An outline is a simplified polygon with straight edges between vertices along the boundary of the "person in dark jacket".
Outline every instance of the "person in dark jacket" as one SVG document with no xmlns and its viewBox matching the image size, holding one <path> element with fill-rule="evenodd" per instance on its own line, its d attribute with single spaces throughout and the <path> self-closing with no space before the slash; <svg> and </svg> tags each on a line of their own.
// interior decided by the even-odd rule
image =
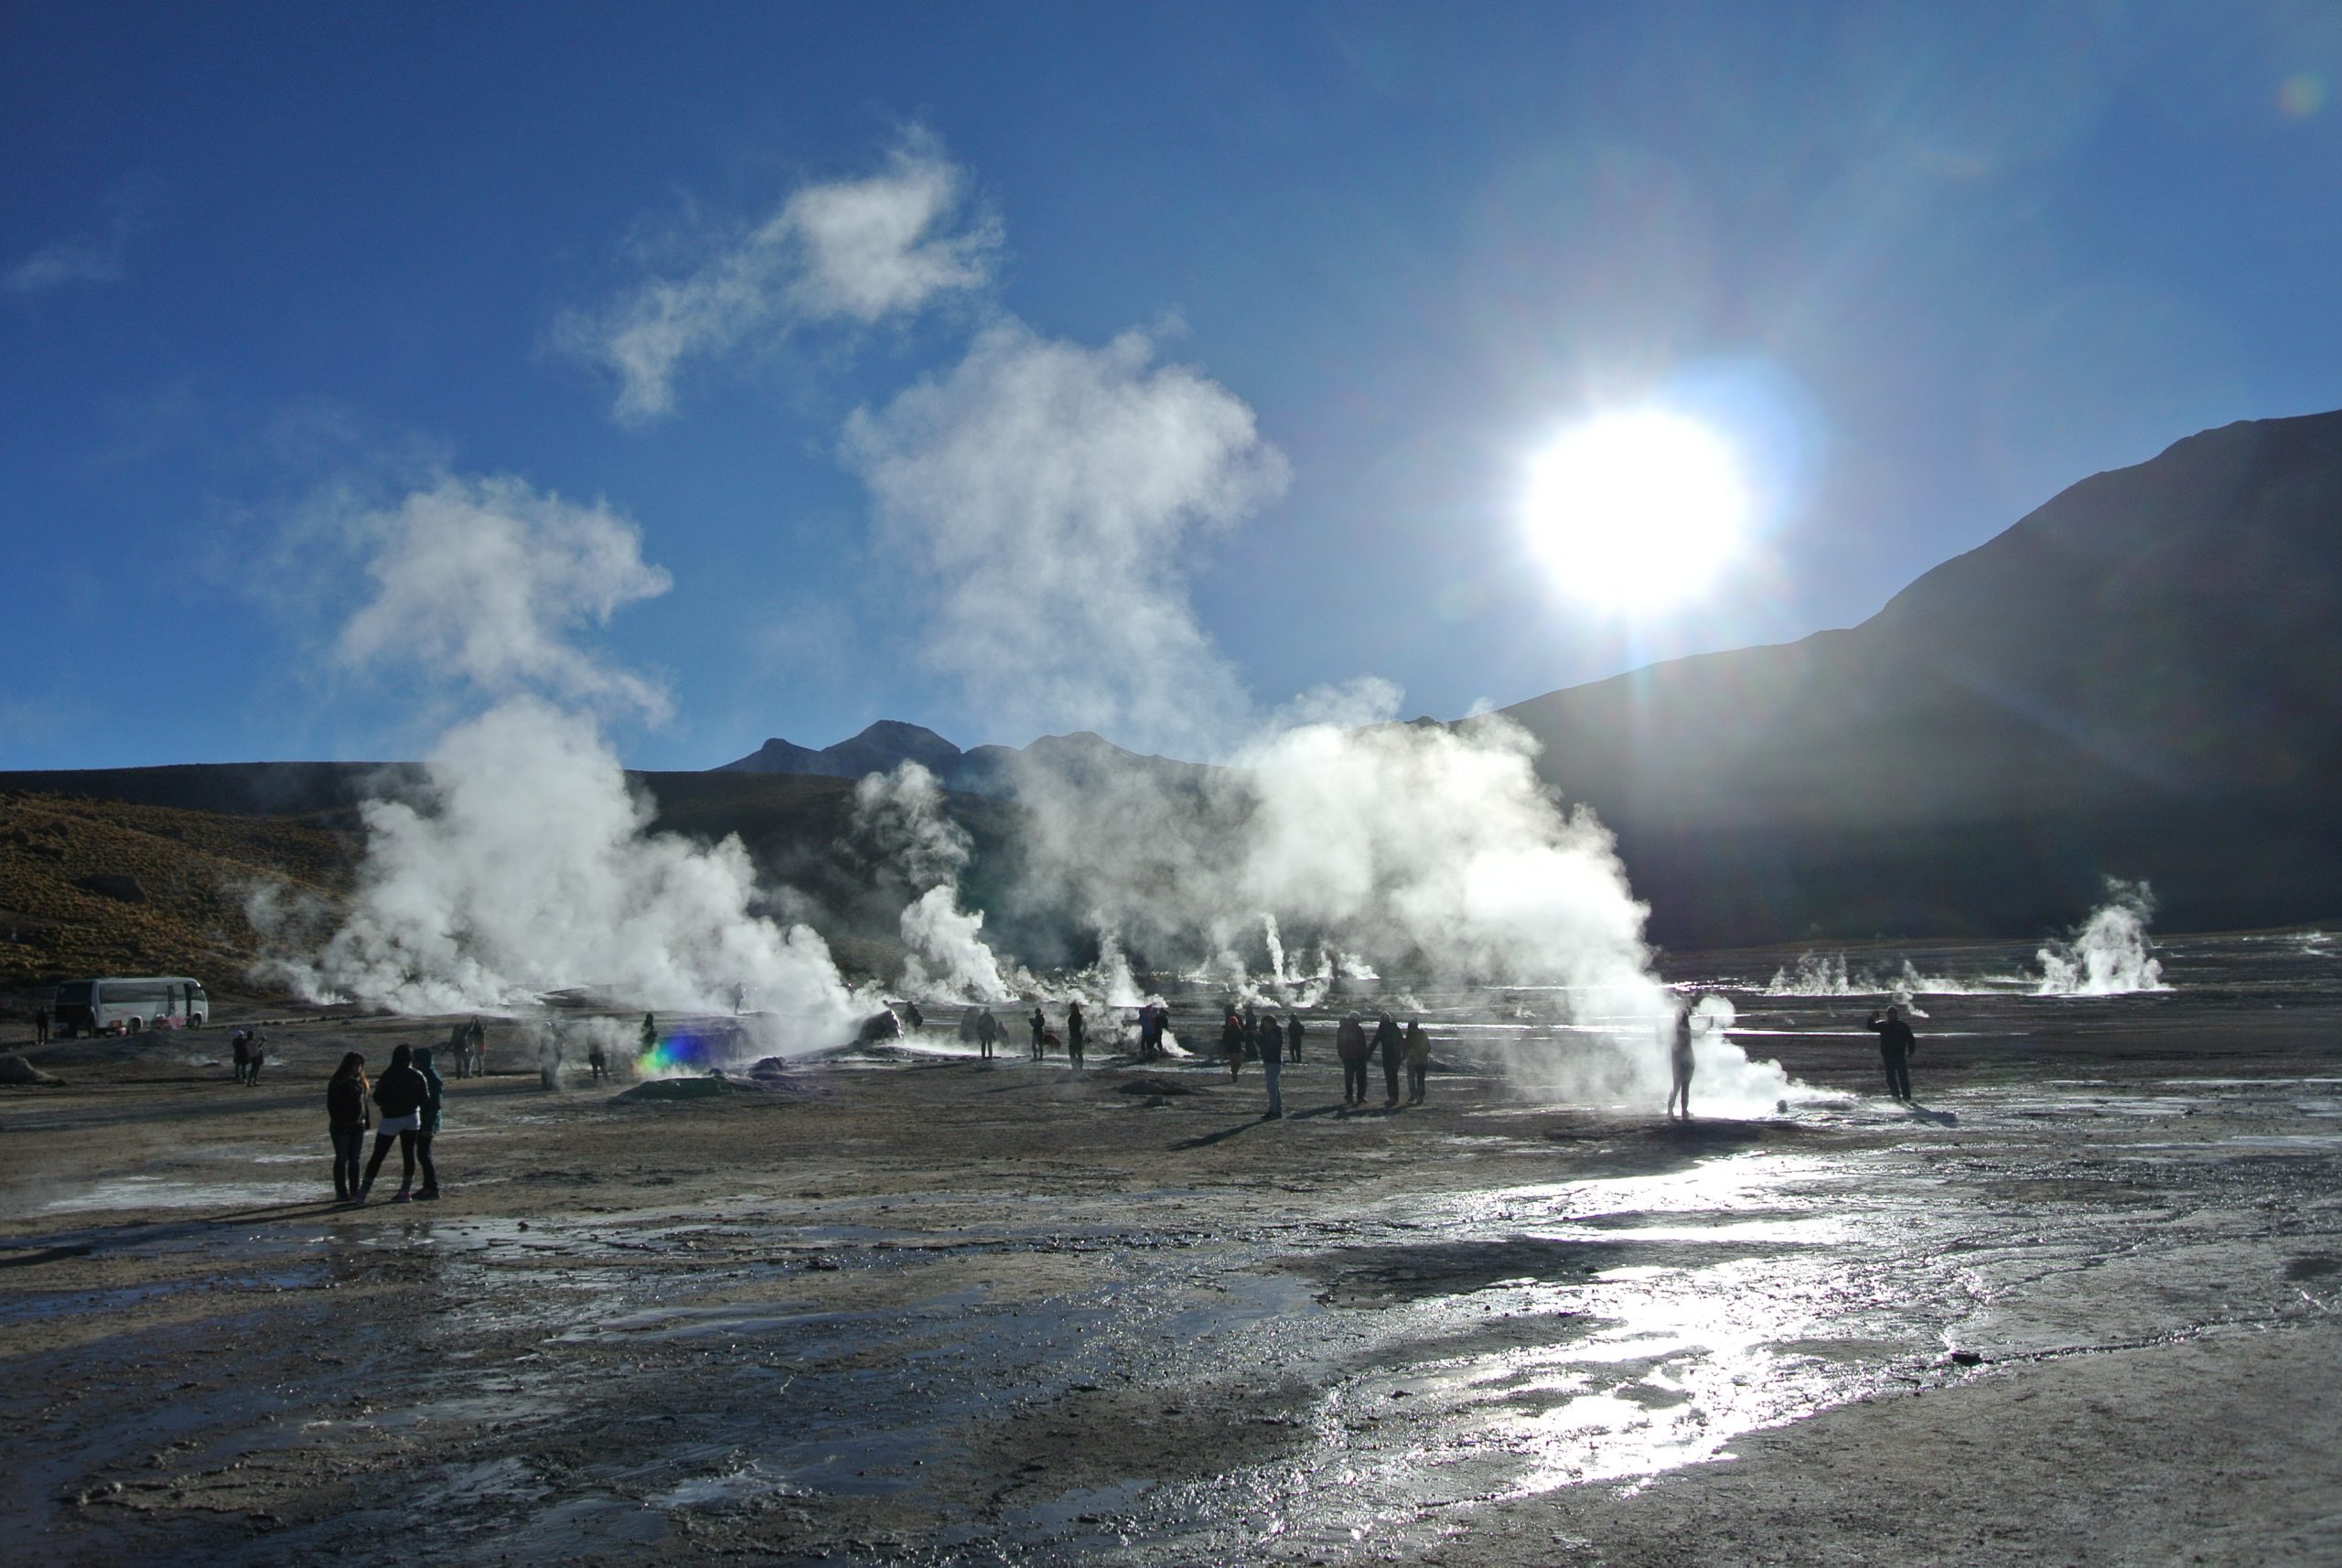
<svg viewBox="0 0 2342 1568">
<path fill-rule="evenodd" d="M 401 1185 L 392 1202 L 409 1200 L 415 1167 L 416 1137 L 421 1125 L 421 1109 L 430 1095 L 427 1081 L 414 1067 L 412 1047 L 402 1044 L 394 1048 L 390 1066 L 374 1085 L 372 1098 L 381 1113 L 372 1154 L 354 1202 L 367 1202 L 394 1136 L 402 1154 L 403 1174 Z"/>
<path fill-rule="evenodd" d="M 1396 1108 L 1400 1102 L 1400 1075 L 1403 1044 L 1402 1034 L 1393 1016 L 1386 1011 L 1380 1014 L 1373 1042 L 1380 1054 L 1387 1091 L 1387 1108 Z"/>
<path fill-rule="evenodd" d="M 1370 1047 L 1359 1015 L 1355 1011 L 1345 1015 L 1338 1027 L 1336 1037 L 1337 1053 L 1343 1066 L 1345 1107 L 1364 1104 L 1367 1083 L 1367 1066 Z"/>
<path fill-rule="evenodd" d="M 1066 1038 L 1069 1059 L 1075 1068 L 1080 1069 L 1084 1065 L 1087 1033 L 1087 1024 L 1079 1001 L 1069 1002 Z"/>
<path fill-rule="evenodd" d="M 248 1047 L 248 1056 L 243 1080 L 247 1086 L 257 1086 L 266 1060 L 267 1051 L 264 1034 L 255 1028 L 251 1036 Z"/>
<path fill-rule="evenodd" d="M 240 1029 L 231 1036 L 231 1052 L 233 1081 L 243 1085 L 248 1076 L 250 1058 L 250 1038 L 245 1030 Z"/>
<path fill-rule="evenodd" d="M 1219 1049 L 1230 1069 L 1231 1083 L 1238 1079 L 1246 1043 L 1245 1023 L 1233 1007 L 1225 1012 Z"/>
<path fill-rule="evenodd" d="M 428 1095 L 420 1109 L 421 1123 L 415 1138 L 415 1156 L 422 1174 L 422 1184 L 414 1196 L 419 1200 L 435 1200 L 440 1195 L 432 1152 L 434 1140 L 441 1126 L 445 1083 L 434 1065 L 434 1051 L 428 1047 L 416 1050 L 413 1066 L 425 1081 Z"/>
<path fill-rule="evenodd" d="M 1882 1015 L 1874 1013 L 1865 1026 L 1878 1035 L 1883 1064 L 1891 1096 L 1899 1101 L 1910 1102 L 1913 1099 L 1908 1069 L 1908 1058 L 1917 1048 L 1914 1032 L 1901 1015 L 1899 1006 L 1890 1005 Z"/>
<path fill-rule="evenodd" d="M 1266 1015 L 1259 1021 L 1257 1036 L 1258 1051 L 1268 1091 L 1268 1105 L 1263 1119 L 1281 1119 L 1283 1114 L 1280 1077 L 1283 1061 L 1284 1040 L 1281 1028 L 1273 1015 Z"/>
<path fill-rule="evenodd" d="M 1675 1115 L 1679 1108 L 1683 1120 L 1690 1121 L 1689 1092 L 1694 1070 L 1692 1004 L 1679 1003 L 1673 1013 L 1670 1050 L 1671 1086 L 1667 1107 L 1669 1116 Z"/>
<path fill-rule="evenodd" d="M 976 1016 L 975 1036 L 980 1047 L 980 1057 L 987 1061 L 994 1058 L 995 1046 L 1002 1033 L 1000 1024 L 989 1008 L 982 1010 Z"/>
<path fill-rule="evenodd" d="M 368 1100 L 370 1086 L 364 1073 L 364 1058 L 360 1052 L 347 1052 L 328 1083 L 326 1099 L 329 1123 L 329 1134 L 334 1153 L 333 1176 L 338 1202 L 349 1202 L 358 1195 L 360 1184 L 360 1163 L 364 1149 L 364 1137 L 370 1124 Z"/>
<path fill-rule="evenodd" d="M 1424 1098 L 1430 1056 L 1428 1037 L 1418 1018 L 1412 1018 L 1404 1032 L 1403 1046 L 1409 1089 L 1408 1104 L 1421 1104 Z"/>
<path fill-rule="evenodd" d="M 51 1037 L 51 1014 L 47 1006 L 36 1007 L 34 1015 L 35 1044 L 40 1046 L 49 1044 Z"/>
<path fill-rule="evenodd" d="M 1302 1017 L 1296 1011 L 1288 1015 L 1284 1028 L 1288 1061 L 1295 1063 L 1300 1062 L 1304 1026 Z"/>
<path fill-rule="evenodd" d="M 1045 1058 L 1045 1041 L 1047 1034 L 1046 1017 L 1042 1008 L 1037 1005 L 1029 1019 L 1030 1028 L 1030 1059 L 1039 1061 Z"/>
</svg>

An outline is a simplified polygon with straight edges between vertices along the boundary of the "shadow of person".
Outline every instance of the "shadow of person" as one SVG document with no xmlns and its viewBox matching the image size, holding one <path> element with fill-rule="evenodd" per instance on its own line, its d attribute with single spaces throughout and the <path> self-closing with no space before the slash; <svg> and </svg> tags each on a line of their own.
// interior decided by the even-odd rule
<svg viewBox="0 0 2342 1568">
<path fill-rule="evenodd" d="M 1203 1134 L 1172 1144 L 1168 1147 L 1173 1151 L 1188 1150 L 1213 1145 L 1239 1135 L 1262 1124 L 1262 1119 L 1255 1117 L 1212 1133 Z"/>
</svg>

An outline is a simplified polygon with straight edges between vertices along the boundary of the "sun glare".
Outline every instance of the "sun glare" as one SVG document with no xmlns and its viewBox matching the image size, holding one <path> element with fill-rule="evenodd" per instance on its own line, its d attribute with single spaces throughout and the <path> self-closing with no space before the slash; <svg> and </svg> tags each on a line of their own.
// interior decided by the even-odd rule
<svg viewBox="0 0 2342 1568">
<path fill-rule="evenodd" d="M 1521 515 L 1531 541 L 1563 592 L 1591 605 L 1625 613 L 1660 609 L 1690 600 L 1706 590 L 1744 545 L 1754 506 L 1733 446 L 1708 424 L 1660 408 L 1601 414 L 1561 435 L 1531 462 Z"/>
</svg>

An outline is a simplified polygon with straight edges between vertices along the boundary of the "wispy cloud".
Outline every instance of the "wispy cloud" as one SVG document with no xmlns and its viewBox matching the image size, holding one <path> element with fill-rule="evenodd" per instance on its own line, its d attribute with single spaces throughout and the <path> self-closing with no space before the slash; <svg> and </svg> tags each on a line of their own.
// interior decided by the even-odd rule
<svg viewBox="0 0 2342 1568">
<path fill-rule="evenodd" d="M 136 229 L 149 196 L 145 184 L 134 182 L 105 199 L 110 215 L 104 232 L 95 237 L 57 242 L 26 255 L 0 274 L 0 285 L 16 294 L 31 295 L 78 283 L 110 283 L 123 281 L 128 274 L 124 256 L 128 241 Z"/>
<path fill-rule="evenodd" d="M 882 170 L 867 177 L 800 187 L 759 225 L 710 247 L 696 265 L 678 275 L 649 278 L 597 311 L 571 313 L 556 326 L 560 345 L 611 371 L 619 381 L 614 413 L 624 423 L 643 423 L 673 411 L 675 380 L 687 360 L 721 354 L 761 335 L 781 336 L 803 325 L 838 320 L 865 327 L 916 313 L 940 296 L 978 289 L 988 284 L 1000 242 L 999 223 L 971 202 L 964 171 L 947 158 L 931 134 L 914 129 L 891 151 Z"/>
</svg>

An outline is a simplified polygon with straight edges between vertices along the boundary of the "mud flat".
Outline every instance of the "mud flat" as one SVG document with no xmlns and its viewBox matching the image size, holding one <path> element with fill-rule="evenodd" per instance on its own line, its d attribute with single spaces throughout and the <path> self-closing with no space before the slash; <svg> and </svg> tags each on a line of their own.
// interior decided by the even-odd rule
<svg viewBox="0 0 2342 1568">
<path fill-rule="evenodd" d="M 1419 996 L 1451 1069 L 1415 1109 L 1343 1113 L 1327 1032 L 1286 1078 L 1288 1119 L 1262 1123 L 1259 1080 L 1194 1064 L 975 1062 L 942 1037 L 804 1068 L 777 1088 L 648 1104 L 511 1072 L 451 1084 L 439 1204 L 330 1207 L 320 1085 L 338 1051 L 444 1036 L 444 1027 L 321 1020 L 277 1028 L 268 1082 L 228 1084 L 217 1033 L 38 1055 L 64 1087 L 0 1089 L 0 1558 L 26 1563 L 445 1562 L 1788 1563 L 2329 1563 L 2342 1559 L 2342 1449 L 2332 1394 L 2342 1369 L 2342 976 L 2316 944 L 2230 939 L 2171 949 L 2171 993 L 2097 1000 L 1988 993 L 1924 997 L 1918 1112 L 1874 1098 L 1864 997 L 1736 997 L 1747 1042 L 1822 1091 L 1779 1112 L 1669 1125 L 1645 1109 L 1549 1104 L 1494 1064 L 1559 1045 L 1508 1022 L 1518 996 Z"/>
</svg>

